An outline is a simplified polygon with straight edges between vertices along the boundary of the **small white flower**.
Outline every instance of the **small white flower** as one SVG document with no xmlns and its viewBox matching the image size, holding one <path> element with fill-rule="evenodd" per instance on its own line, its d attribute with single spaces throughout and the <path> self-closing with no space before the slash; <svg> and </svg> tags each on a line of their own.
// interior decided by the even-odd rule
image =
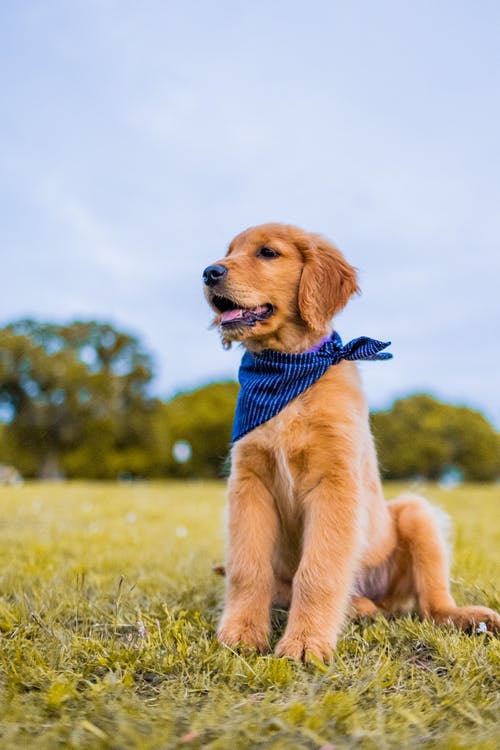
<svg viewBox="0 0 500 750">
<path fill-rule="evenodd" d="M 485 622 L 480 622 L 476 631 L 477 634 L 481 634 L 489 631 Z"/>
</svg>

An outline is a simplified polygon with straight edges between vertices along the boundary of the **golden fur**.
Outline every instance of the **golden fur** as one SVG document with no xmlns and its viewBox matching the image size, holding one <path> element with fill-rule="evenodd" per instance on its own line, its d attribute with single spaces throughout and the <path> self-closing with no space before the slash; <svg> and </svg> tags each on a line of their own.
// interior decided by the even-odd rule
<svg viewBox="0 0 500 750">
<path fill-rule="evenodd" d="M 287 628 L 276 648 L 276 654 L 303 660 L 311 655 L 328 660 L 348 613 L 363 616 L 416 609 L 422 617 L 470 629 L 484 621 L 492 631 L 500 628 L 500 615 L 485 607 L 457 607 L 450 593 L 446 545 L 437 515 L 425 499 L 409 493 L 387 503 L 383 496 L 366 403 L 355 363 L 344 361 L 327 371 L 315 384 L 291 402 L 281 413 L 240 439 L 232 448 L 232 467 L 229 482 L 229 540 L 226 565 L 227 587 L 225 607 L 218 631 L 219 640 L 231 646 L 242 644 L 263 651 L 269 647 L 271 602 L 290 606 Z M 214 302 L 214 294 L 228 298 L 244 309 L 270 303 L 275 313 L 252 326 L 223 325 L 222 337 L 226 344 L 239 340 L 251 351 L 270 349 L 288 352 L 304 352 L 332 330 L 331 319 L 358 290 L 356 273 L 337 248 L 323 238 L 288 225 L 268 224 L 246 230 L 231 242 L 226 257 L 217 262 L 228 270 L 223 278 L 205 291 L 220 324 L 221 316 Z M 262 246 L 278 252 L 278 257 L 261 257 Z"/>
</svg>

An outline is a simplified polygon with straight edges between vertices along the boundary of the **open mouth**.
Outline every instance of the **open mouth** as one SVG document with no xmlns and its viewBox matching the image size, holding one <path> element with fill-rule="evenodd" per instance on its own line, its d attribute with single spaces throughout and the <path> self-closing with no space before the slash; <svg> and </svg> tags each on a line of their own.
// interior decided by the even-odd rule
<svg viewBox="0 0 500 750">
<path fill-rule="evenodd" d="M 220 313 L 220 326 L 237 325 L 255 326 L 257 322 L 266 320 L 273 314 L 274 310 L 273 306 L 269 303 L 250 308 L 242 307 L 232 300 L 226 297 L 214 295 L 211 300 L 212 304 Z"/>
</svg>

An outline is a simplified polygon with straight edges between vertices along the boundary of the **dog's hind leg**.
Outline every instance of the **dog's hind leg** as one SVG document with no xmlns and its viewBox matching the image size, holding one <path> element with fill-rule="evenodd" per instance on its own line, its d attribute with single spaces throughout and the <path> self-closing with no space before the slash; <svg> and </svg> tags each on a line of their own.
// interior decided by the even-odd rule
<svg viewBox="0 0 500 750">
<path fill-rule="evenodd" d="M 272 602 L 273 606 L 288 608 L 290 605 L 292 597 L 292 583 L 289 581 L 275 577 L 273 584 Z"/>
<path fill-rule="evenodd" d="M 288 607 L 290 605 L 292 594 L 292 585 L 291 581 L 280 578 L 275 575 L 273 580 L 272 593 L 272 606 Z M 212 565 L 212 572 L 225 578 L 226 574 L 225 565 L 221 563 Z"/>
<path fill-rule="evenodd" d="M 360 596 L 352 596 L 350 602 L 350 616 L 354 618 L 372 618 L 383 611 L 373 602 L 373 601 L 366 597 Z"/>
<path fill-rule="evenodd" d="M 457 607 L 450 591 L 449 582 L 449 566 L 446 542 L 434 509 L 427 501 L 415 495 L 404 495 L 390 502 L 389 507 L 396 526 L 401 559 L 411 559 L 413 585 L 419 611 L 422 617 L 431 619 L 437 623 L 451 624 L 463 629 L 477 628 L 480 622 L 484 622 L 489 631 L 500 631 L 500 615 L 487 607 L 475 606 Z M 404 571 L 393 570 L 393 576 L 403 575 Z"/>
</svg>

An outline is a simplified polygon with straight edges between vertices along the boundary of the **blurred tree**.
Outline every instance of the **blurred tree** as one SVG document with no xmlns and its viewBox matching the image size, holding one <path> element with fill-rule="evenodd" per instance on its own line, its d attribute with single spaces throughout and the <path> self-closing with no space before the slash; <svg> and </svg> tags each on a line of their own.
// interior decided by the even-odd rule
<svg viewBox="0 0 500 750">
<path fill-rule="evenodd" d="M 500 436 L 482 414 L 466 407 L 445 404 L 428 395 L 418 394 L 395 402 L 389 411 L 372 414 L 372 425 L 377 445 L 383 477 L 396 479 L 420 476 L 433 480 L 439 479 L 446 471 L 455 468 L 461 472 L 466 480 L 495 480 L 500 474 Z"/>
<path fill-rule="evenodd" d="M 141 473 L 147 467 L 150 471 L 151 455 L 147 458 L 147 451 L 155 449 L 151 421 L 159 403 L 148 397 L 147 388 L 152 376 L 151 361 L 134 336 L 115 330 L 111 325 L 95 322 L 78 322 L 65 326 L 21 320 L 0 329 L 0 414 L 6 423 L 3 430 L 3 460 L 13 463 L 27 476 L 53 477 L 62 474 L 70 476 L 115 477 L 122 472 Z"/>
<path fill-rule="evenodd" d="M 175 397 L 165 404 L 150 397 L 148 391 L 152 375 L 151 359 L 136 338 L 107 324 L 93 321 L 59 325 L 20 320 L 0 330 L 0 462 L 15 466 L 26 476 L 58 476 L 98 478 L 115 478 L 119 476 L 213 478 L 221 476 L 230 445 L 231 428 L 239 385 L 234 382 L 215 383 Z M 405 478 L 419 476 L 436 479 L 452 468 L 458 469 L 467 480 L 492 480 L 500 475 L 499 435 L 481 414 L 470 409 L 443 404 L 428 395 L 416 395 L 396 402 L 390 410 L 371 415 L 383 474 L 387 478 Z"/>
<path fill-rule="evenodd" d="M 162 410 L 168 433 L 169 449 L 169 459 L 166 469 L 169 476 L 180 477 L 193 477 L 216 478 L 223 474 L 223 468 L 229 452 L 232 424 L 237 395 L 240 386 L 234 382 L 222 382 L 208 385 L 188 393 L 179 394 L 169 402 L 163 405 Z M 174 446 L 180 443 L 190 444 L 191 456 L 182 463 L 174 457 Z"/>
</svg>

